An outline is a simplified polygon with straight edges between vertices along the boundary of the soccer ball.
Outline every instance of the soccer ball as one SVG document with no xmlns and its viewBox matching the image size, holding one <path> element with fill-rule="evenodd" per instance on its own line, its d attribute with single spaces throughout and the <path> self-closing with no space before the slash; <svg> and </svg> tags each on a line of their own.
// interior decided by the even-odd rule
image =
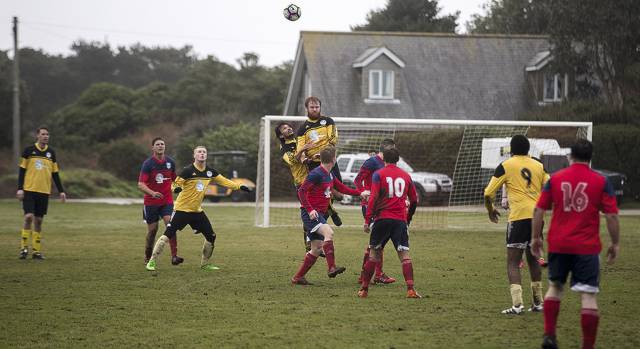
<svg viewBox="0 0 640 349">
<path fill-rule="evenodd" d="M 283 12 L 284 16 L 287 20 L 294 21 L 298 20 L 299 19 L 301 15 L 301 11 L 300 7 L 294 4 L 291 4 L 285 8 Z"/>
</svg>

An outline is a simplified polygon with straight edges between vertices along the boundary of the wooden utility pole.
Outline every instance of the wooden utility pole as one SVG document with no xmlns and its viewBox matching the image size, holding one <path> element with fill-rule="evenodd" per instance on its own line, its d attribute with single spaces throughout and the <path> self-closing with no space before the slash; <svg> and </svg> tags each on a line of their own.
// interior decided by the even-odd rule
<svg viewBox="0 0 640 349">
<path fill-rule="evenodd" d="M 20 117 L 20 91 L 19 68 L 18 30 L 18 18 L 13 16 L 13 33 L 14 45 L 13 68 L 13 151 L 14 169 L 18 169 L 17 165 L 20 160 Z"/>
</svg>

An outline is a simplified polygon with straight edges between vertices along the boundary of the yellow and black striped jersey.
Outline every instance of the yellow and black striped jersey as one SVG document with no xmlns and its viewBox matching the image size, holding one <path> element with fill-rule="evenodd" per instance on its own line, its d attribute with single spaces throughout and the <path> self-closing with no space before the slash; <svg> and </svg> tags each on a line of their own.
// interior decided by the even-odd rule
<svg viewBox="0 0 640 349">
<path fill-rule="evenodd" d="M 49 194 L 51 193 L 52 179 L 52 175 L 59 171 L 58 165 L 56 159 L 56 155 L 53 149 L 46 144 L 42 149 L 37 143 L 25 148 L 22 155 L 19 166 L 25 170 L 23 187 L 21 189 L 28 191 Z"/>
<path fill-rule="evenodd" d="M 541 162 L 527 155 L 515 155 L 500 164 L 496 169 L 494 174 L 491 179 L 484 192 L 484 196 L 493 200 L 496 192 L 504 184 L 506 185 L 510 210 L 508 221 L 513 221 L 532 218 L 536 203 L 540 195 L 543 186 L 550 177 L 545 171 Z"/>
<path fill-rule="evenodd" d="M 285 144 L 282 144 L 281 147 L 282 160 L 286 163 L 290 170 L 293 178 L 294 184 L 296 187 L 302 184 L 308 174 L 308 170 L 307 166 L 296 159 L 295 155 L 297 148 L 297 142 L 295 138 L 291 140 L 285 140 Z"/>
<path fill-rule="evenodd" d="M 306 154 L 307 158 L 312 159 L 313 155 L 317 154 L 328 145 L 336 146 L 338 139 L 338 134 L 336 126 L 332 118 L 326 116 L 322 116 L 316 120 L 307 119 L 304 124 L 301 125 L 297 132 L 297 151 L 299 151 L 308 143 L 312 143 L 316 145 L 306 150 Z"/>
<path fill-rule="evenodd" d="M 240 185 L 226 178 L 213 168 L 206 166 L 203 168 L 198 168 L 195 163 L 184 168 L 177 177 L 173 183 L 173 187 L 179 187 L 183 190 L 179 194 L 174 204 L 174 211 L 193 212 L 202 212 L 201 204 L 204 198 L 208 186 L 211 181 L 234 190 L 238 190 Z"/>
</svg>

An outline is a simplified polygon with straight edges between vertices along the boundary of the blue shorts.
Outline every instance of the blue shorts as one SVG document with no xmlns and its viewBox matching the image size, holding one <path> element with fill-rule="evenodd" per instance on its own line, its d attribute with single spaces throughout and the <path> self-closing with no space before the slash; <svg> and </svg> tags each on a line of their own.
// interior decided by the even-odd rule
<svg viewBox="0 0 640 349">
<path fill-rule="evenodd" d="M 313 240 L 324 240 L 324 238 L 321 234 L 317 233 L 317 229 L 318 230 L 322 224 L 327 224 L 325 215 L 320 213 L 318 214 L 318 218 L 314 220 L 310 218 L 308 213 L 305 208 L 300 208 L 301 214 L 301 218 L 303 223 L 304 229 L 307 233 L 308 240 L 312 241 Z"/>
<path fill-rule="evenodd" d="M 145 205 L 143 208 L 143 220 L 148 224 L 157 223 L 161 217 L 167 216 L 171 216 L 173 212 L 173 204 L 168 204 L 166 205 Z"/>
<path fill-rule="evenodd" d="M 592 293 L 599 293 L 599 275 L 600 259 L 598 254 L 588 255 L 549 253 L 548 258 L 548 277 L 550 282 L 561 285 L 565 284 L 569 273 L 571 273 L 571 290 L 579 292 Z"/>
<path fill-rule="evenodd" d="M 395 219 L 378 219 L 372 224 L 369 245 L 373 248 L 378 249 L 382 249 L 390 239 L 394 245 L 394 246 L 397 251 L 409 251 L 409 241 L 407 224 L 404 221 Z"/>
</svg>

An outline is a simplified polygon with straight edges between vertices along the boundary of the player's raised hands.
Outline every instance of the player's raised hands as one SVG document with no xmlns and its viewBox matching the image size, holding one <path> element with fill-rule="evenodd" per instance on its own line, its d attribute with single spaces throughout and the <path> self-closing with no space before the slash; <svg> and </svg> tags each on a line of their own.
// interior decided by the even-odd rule
<svg viewBox="0 0 640 349">
<path fill-rule="evenodd" d="M 615 261 L 619 252 L 619 244 L 611 244 L 608 249 L 607 252 L 607 263 L 609 264 L 613 264 Z"/>
<path fill-rule="evenodd" d="M 492 210 L 488 212 L 488 214 L 490 221 L 494 223 L 498 223 L 499 221 L 500 213 L 494 208 L 492 208 Z"/>
</svg>

